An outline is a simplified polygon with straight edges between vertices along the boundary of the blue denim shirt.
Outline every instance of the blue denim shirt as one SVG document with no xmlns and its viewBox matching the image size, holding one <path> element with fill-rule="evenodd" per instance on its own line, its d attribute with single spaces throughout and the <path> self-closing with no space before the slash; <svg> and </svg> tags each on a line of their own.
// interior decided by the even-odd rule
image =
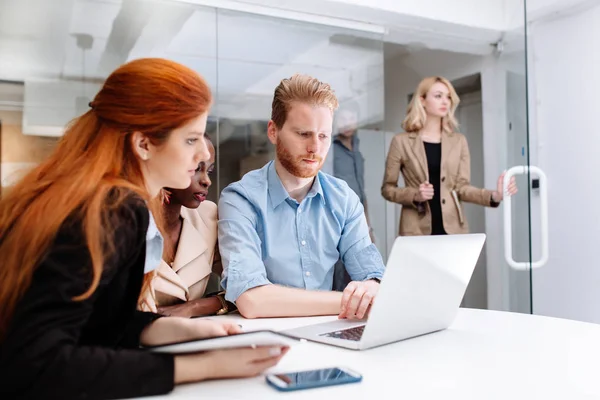
<svg viewBox="0 0 600 400">
<path fill-rule="evenodd" d="M 359 281 L 382 277 L 384 270 L 383 261 L 377 249 L 371 242 L 362 205 L 358 197 L 345 182 L 319 171 L 307 196 L 299 203 L 289 196 L 275 170 L 275 163 L 271 161 L 261 169 L 250 172 L 239 181 L 230 185 L 223 190 L 219 203 L 219 246 L 224 269 L 222 284 L 226 291 L 226 299 L 234 303 L 241 294 L 252 288 L 273 283 L 285 286 L 313 290 L 332 290 L 334 264 L 341 258 L 352 280 Z"/>
</svg>

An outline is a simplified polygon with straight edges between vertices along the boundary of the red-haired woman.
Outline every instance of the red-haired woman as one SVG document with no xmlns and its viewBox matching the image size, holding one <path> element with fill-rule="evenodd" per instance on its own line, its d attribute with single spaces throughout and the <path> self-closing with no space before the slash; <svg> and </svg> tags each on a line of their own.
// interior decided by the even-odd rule
<svg viewBox="0 0 600 400">
<path fill-rule="evenodd" d="M 163 59 L 141 59 L 125 64 L 108 77 L 103 87 L 90 104 L 90 110 L 72 122 L 54 153 L 9 190 L 0 203 L 0 356 L 0 398 L 28 398 L 93 399 L 142 396 L 167 393 L 175 384 L 214 378 L 250 376 L 276 364 L 286 349 L 272 348 L 233 350 L 181 356 L 152 353 L 139 349 L 140 345 L 152 345 L 180 340 L 236 333 L 238 327 L 208 321 L 170 317 L 136 311 L 137 300 L 142 288 L 144 273 L 156 267 L 160 258 L 162 239 L 153 216 L 160 212 L 160 204 L 156 199 L 162 187 L 187 188 L 199 163 L 210 158 L 203 135 L 212 98 L 208 86 L 198 74 L 184 66 Z"/>
</svg>

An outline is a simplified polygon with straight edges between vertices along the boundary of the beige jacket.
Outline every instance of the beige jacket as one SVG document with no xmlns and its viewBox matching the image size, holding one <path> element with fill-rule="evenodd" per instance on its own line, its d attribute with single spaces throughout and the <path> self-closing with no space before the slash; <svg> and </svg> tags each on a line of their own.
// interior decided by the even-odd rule
<svg viewBox="0 0 600 400">
<path fill-rule="evenodd" d="M 143 311 L 157 312 L 157 306 L 168 306 L 187 301 L 201 298 L 204 294 L 210 277 L 215 257 L 217 240 L 217 207 L 215 203 L 209 201 L 205 201 L 195 210 L 182 207 L 181 212 L 183 223 L 181 234 L 172 267 L 163 260 L 154 272 L 155 275 L 146 291 L 140 297 L 139 308 Z"/>
<path fill-rule="evenodd" d="M 384 178 L 381 191 L 384 198 L 389 201 L 401 204 L 402 208 L 399 231 L 399 235 L 431 235 L 431 212 L 428 203 L 415 204 L 414 200 L 420 184 L 429 180 L 427 161 L 424 145 L 420 135 L 416 133 L 400 133 L 393 138 L 387 158 Z M 462 202 L 468 202 L 490 207 L 492 191 L 473 187 L 470 183 L 470 156 L 466 138 L 460 133 L 442 134 L 441 179 L 440 185 L 444 229 L 449 234 L 468 233 L 468 224 L 464 216 Z M 398 179 L 401 172 L 404 179 L 405 187 L 398 187 Z"/>
</svg>

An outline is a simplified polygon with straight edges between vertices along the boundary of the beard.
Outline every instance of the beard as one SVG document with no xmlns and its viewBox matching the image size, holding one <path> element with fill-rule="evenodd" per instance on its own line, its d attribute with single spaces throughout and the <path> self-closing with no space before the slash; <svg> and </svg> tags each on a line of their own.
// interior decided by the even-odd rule
<svg viewBox="0 0 600 400">
<path fill-rule="evenodd" d="M 277 157 L 281 164 L 289 173 L 298 178 L 311 178 L 317 175 L 323 164 L 323 159 L 313 153 L 302 156 L 294 157 L 285 147 L 278 137 L 276 148 Z M 305 163 L 303 159 L 315 160 L 317 163 L 310 165 Z"/>
</svg>

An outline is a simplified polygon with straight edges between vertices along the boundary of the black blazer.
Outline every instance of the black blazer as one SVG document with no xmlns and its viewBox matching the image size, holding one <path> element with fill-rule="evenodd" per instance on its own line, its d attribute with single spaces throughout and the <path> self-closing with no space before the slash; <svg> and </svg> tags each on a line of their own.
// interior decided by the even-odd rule
<svg viewBox="0 0 600 400">
<path fill-rule="evenodd" d="M 155 314 L 139 312 L 136 307 L 144 275 L 145 241 L 149 220 L 149 213 L 143 201 L 131 195 L 128 201 L 110 214 L 108 222 L 115 228 L 113 256 L 106 259 L 100 285 L 94 294 L 86 300 L 75 302 L 72 298 L 85 292 L 89 287 L 92 279 L 90 255 L 85 244 L 80 217 L 73 216 L 63 225 L 47 254 L 34 273 L 31 285 L 17 306 L 6 336 L 0 345 L 0 398 L 39 399 L 102 399 L 144 396 L 162 394 L 171 391 L 174 385 L 174 360 L 172 355 L 155 354 L 139 349 L 139 339 L 142 329 L 160 316 Z"/>
</svg>

